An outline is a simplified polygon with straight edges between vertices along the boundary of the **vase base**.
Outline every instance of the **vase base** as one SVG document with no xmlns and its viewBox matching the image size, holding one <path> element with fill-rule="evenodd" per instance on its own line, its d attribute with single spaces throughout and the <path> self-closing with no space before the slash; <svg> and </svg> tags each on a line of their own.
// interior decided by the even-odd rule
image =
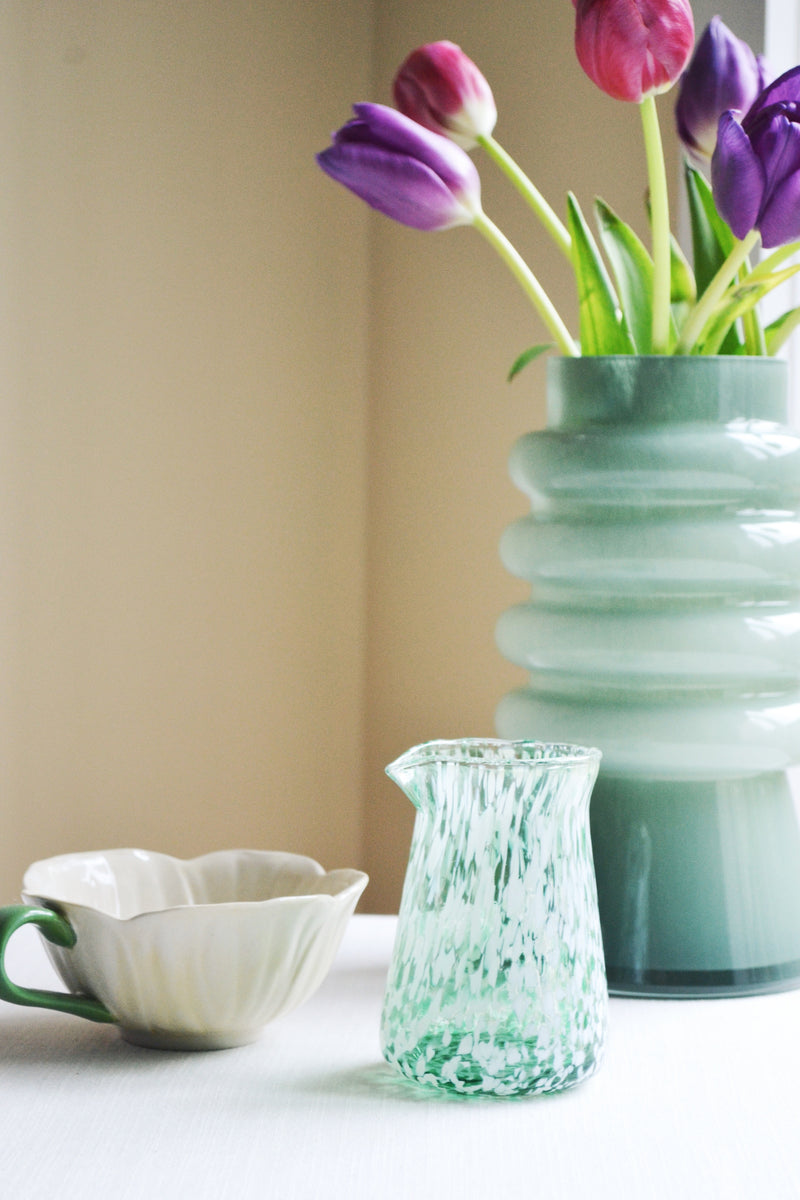
<svg viewBox="0 0 800 1200">
<path fill-rule="evenodd" d="M 800 960 L 771 966 L 727 970 L 658 970 L 636 971 L 626 968 L 607 967 L 609 993 L 614 996 L 659 999 L 682 999 L 733 998 L 782 992 L 800 988 Z"/>
<path fill-rule="evenodd" d="M 798 781 L 781 772 L 737 780 L 681 781 L 603 777 L 602 770 L 591 803 L 594 856 L 609 989 L 615 995 L 674 998 L 743 996 L 800 988 L 800 826 Z"/>
</svg>

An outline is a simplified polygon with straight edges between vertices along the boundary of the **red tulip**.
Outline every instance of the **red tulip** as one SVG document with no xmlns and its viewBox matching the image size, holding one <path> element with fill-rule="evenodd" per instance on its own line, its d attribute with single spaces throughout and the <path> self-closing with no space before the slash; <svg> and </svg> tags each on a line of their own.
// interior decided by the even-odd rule
<svg viewBox="0 0 800 1200">
<path fill-rule="evenodd" d="M 651 94 L 667 90 L 676 82 L 688 62 L 694 44 L 694 22 L 689 0 L 572 0 L 576 11 L 575 46 L 578 59 L 586 74 L 606 93 L 616 99 L 638 103 Z"/>
</svg>

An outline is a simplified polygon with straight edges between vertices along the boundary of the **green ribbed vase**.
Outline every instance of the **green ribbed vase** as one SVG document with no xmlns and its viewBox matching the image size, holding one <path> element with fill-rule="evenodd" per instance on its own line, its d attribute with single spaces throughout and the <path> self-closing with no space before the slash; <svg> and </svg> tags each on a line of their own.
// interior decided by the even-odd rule
<svg viewBox="0 0 800 1200">
<path fill-rule="evenodd" d="M 591 805 L 591 829 L 609 990 L 618 994 L 697 996 L 745 994 L 800 986 L 800 826 L 798 822 L 800 743 L 800 435 L 787 426 L 787 376 L 784 362 L 757 358 L 589 357 L 549 362 L 547 429 L 522 436 L 511 454 L 511 477 L 530 498 L 532 512 L 505 531 L 500 552 L 509 571 L 531 582 L 530 600 L 502 615 L 496 637 L 504 655 L 530 672 L 528 685 L 502 698 L 496 719 L 499 736 L 596 745 L 604 754 Z"/>
</svg>

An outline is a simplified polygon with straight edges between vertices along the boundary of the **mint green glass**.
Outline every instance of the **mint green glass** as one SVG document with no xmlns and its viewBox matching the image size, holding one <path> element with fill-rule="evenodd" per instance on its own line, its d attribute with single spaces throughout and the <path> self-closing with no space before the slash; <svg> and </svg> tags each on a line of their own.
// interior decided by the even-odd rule
<svg viewBox="0 0 800 1200">
<path fill-rule="evenodd" d="M 609 987 L 615 993 L 678 996 L 742 994 L 800 986 L 800 832 L 797 815 L 797 767 L 800 760 L 800 436 L 787 426 L 786 364 L 769 358 L 624 358 L 553 360 L 549 365 L 547 429 L 522 437 L 511 454 L 511 477 L 530 499 L 532 512 L 505 531 L 500 551 L 508 569 L 531 583 L 531 600 L 503 614 L 496 633 L 503 654 L 530 672 L 528 685 L 502 699 L 495 719 L 502 737 L 574 740 L 599 746 L 604 757 L 591 806 L 592 836 Z"/>
<path fill-rule="evenodd" d="M 467 739 L 432 742 L 410 750 L 386 769 L 418 809 L 382 1013 L 381 1040 L 384 1057 L 412 1081 L 463 1095 L 510 1095 L 558 1091 L 593 1075 L 601 1060 L 607 1017 L 607 995 L 588 818 L 589 799 L 601 756 L 597 750 L 568 746 Z"/>
</svg>

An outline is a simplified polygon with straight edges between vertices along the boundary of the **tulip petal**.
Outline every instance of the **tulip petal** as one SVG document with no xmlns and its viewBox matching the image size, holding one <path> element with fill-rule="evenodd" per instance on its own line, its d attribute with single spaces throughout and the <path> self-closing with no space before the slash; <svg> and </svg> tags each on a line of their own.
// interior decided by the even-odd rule
<svg viewBox="0 0 800 1200">
<path fill-rule="evenodd" d="M 646 33 L 634 5 L 628 4 L 618 5 L 612 10 L 595 0 L 579 0 L 576 9 L 575 50 L 583 70 L 602 90 L 614 98 L 638 103 L 643 96 L 642 74 L 647 58 Z"/>
<path fill-rule="evenodd" d="M 726 221 L 737 238 L 744 238 L 756 224 L 765 189 L 765 177 L 763 168 L 758 159 L 747 135 L 731 111 L 723 114 L 719 122 L 716 148 L 713 154 L 711 168 L 713 194 L 719 213 Z"/>
<path fill-rule="evenodd" d="M 800 238 L 800 127 L 783 117 L 772 123 L 771 138 L 770 154 L 768 159 L 763 159 L 768 183 L 766 194 L 762 201 L 759 223 L 763 246 L 769 249 Z"/>
<path fill-rule="evenodd" d="M 399 109 L 430 129 L 441 132 L 447 118 L 461 109 L 464 74 L 461 65 L 462 51 L 452 43 L 443 41 L 415 50 L 401 65 L 394 80 L 393 93 Z M 420 118 L 429 116 L 434 120 L 435 124 Z"/>
<path fill-rule="evenodd" d="M 714 16 L 698 43 L 688 68 L 681 78 L 675 112 L 679 136 L 684 145 L 700 161 L 709 161 L 715 147 L 719 116 L 729 109 L 747 113 L 764 85 L 766 67 L 758 61 L 748 45 L 734 36 L 719 17 Z"/>
<path fill-rule="evenodd" d="M 646 95 L 665 90 L 677 80 L 690 57 L 694 40 L 694 24 L 689 0 L 576 0 L 575 46 L 577 57 L 586 74 L 604 91 L 616 99 L 639 103 Z"/>
<path fill-rule="evenodd" d="M 415 159 L 386 149 L 354 141 L 341 141 L 316 156 L 318 164 L 330 177 L 347 187 L 374 209 L 410 227 L 425 231 L 442 230 L 458 225 L 471 223 L 474 213 L 443 182 L 431 168 Z"/>
<path fill-rule="evenodd" d="M 773 248 L 792 241 L 800 240 L 800 176 L 795 175 L 774 191 L 765 207 L 760 220 L 762 243 L 765 249 Z"/>
<path fill-rule="evenodd" d="M 764 109 L 757 120 L 747 132 L 752 146 L 763 167 L 768 181 L 767 190 L 773 185 L 782 183 L 787 176 L 800 168 L 800 130 L 794 122 L 798 117 L 791 111 L 797 106 L 786 104 L 777 104 Z"/>
<path fill-rule="evenodd" d="M 796 102 L 800 93 L 800 65 L 789 70 L 765 87 L 752 107 L 747 117 L 755 118 L 764 109 L 774 104 L 784 102 Z M 747 126 L 747 118 L 743 123 Z"/>
<path fill-rule="evenodd" d="M 447 186 L 459 191 L 472 191 L 480 195 L 480 182 L 476 168 L 466 152 L 449 139 L 425 128 L 407 116 L 386 106 L 368 103 L 357 103 L 353 107 L 358 119 L 363 122 L 368 131 L 371 144 L 380 145 L 389 150 L 408 155 L 430 167 Z"/>
<path fill-rule="evenodd" d="M 395 103 L 400 111 L 428 129 L 448 137 L 464 149 L 474 149 L 479 136 L 490 136 L 498 116 L 492 93 L 487 81 L 474 63 L 452 42 L 440 41 L 422 46 L 411 53 L 398 70 L 393 85 Z"/>
<path fill-rule="evenodd" d="M 402 223 L 421 230 L 438 230 L 472 222 L 480 210 L 480 178 L 468 154 L 448 139 L 425 129 L 404 115 L 386 106 L 362 103 L 354 105 L 356 116 L 334 134 L 332 145 L 316 157 L 319 166 L 330 176 L 347 187 L 372 207 Z"/>
</svg>

